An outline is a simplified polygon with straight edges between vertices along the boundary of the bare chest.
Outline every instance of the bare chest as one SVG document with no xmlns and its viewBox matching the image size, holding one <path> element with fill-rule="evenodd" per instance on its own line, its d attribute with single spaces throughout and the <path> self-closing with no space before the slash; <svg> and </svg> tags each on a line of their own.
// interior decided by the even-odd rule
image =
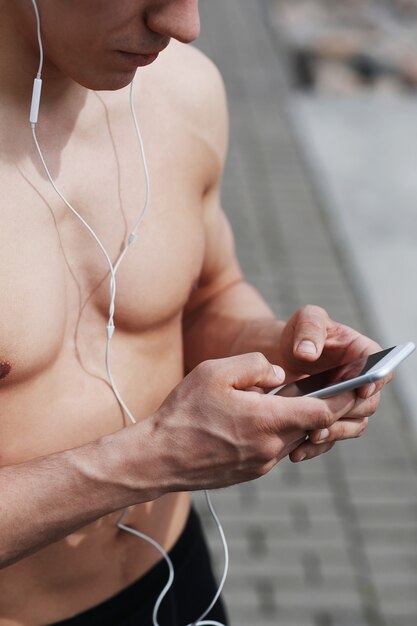
<svg viewBox="0 0 417 626">
<path fill-rule="evenodd" d="M 109 266 L 102 249 L 87 230 L 61 201 L 45 178 L 33 152 L 19 163 L 4 163 L 0 177 L 2 196 L 0 203 L 0 360 L 11 364 L 10 377 L 23 378 L 43 369 L 56 359 L 75 334 L 81 348 L 101 339 L 109 309 Z M 142 335 L 179 317 L 200 271 L 204 252 L 204 242 L 202 214 L 203 174 L 190 159 L 193 146 L 186 144 L 178 151 L 176 137 L 162 144 L 146 134 L 151 182 L 151 198 L 148 212 L 138 232 L 137 241 L 129 250 L 117 271 L 116 326 L 127 333 Z M 117 126 L 98 133 L 94 142 L 68 140 L 65 145 L 52 144 L 45 152 L 58 186 L 99 238 L 112 263 L 116 263 L 142 209 L 145 197 L 145 183 L 138 147 L 133 133 L 126 133 Z"/>
</svg>

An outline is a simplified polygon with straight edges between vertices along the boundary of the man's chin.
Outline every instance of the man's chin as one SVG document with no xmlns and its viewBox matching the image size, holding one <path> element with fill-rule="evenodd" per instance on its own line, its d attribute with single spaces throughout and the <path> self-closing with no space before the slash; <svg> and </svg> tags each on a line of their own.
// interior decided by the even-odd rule
<svg viewBox="0 0 417 626">
<path fill-rule="evenodd" d="M 105 76 L 90 78 L 74 79 L 82 86 L 93 91 L 116 91 L 124 88 L 132 82 L 137 70 L 136 69 L 131 71 L 115 74 L 109 74 Z"/>
</svg>

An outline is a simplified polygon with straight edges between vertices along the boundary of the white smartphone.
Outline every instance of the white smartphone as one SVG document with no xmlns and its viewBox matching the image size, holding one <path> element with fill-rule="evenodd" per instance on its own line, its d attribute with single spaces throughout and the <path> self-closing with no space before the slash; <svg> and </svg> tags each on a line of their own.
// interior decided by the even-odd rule
<svg viewBox="0 0 417 626">
<path fill-rule="evenodd" d="M 278 387 L 267 393 L 287 397 L 295 397 L 304 396 L 322 398 L 328 398 L 344 391 L 355 389 L 377 381 L 387 376 L 406 358 L 416 349 L 415 343 L 409 342 L 370 355 L 340 366 L 307 377 L 286 385 Z"/>
</svg>

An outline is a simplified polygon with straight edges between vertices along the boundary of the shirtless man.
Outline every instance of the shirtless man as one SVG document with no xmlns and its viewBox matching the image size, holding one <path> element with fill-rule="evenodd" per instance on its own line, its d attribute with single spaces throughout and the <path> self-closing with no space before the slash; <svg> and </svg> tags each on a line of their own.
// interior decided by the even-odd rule
<svg viewBox="0 0 417 626">
<path fill-rule="evenodd" d="M 113 260 L 117 258 L 143 203 L 145 186 L 128 104 L 128 85 L 137 70 L 137 103 L 152 180 L 153 194 L 150 210 L 119 272 L 112 356 L 114 378 L 139 423 L 129 426 L 107 382 L 104 365 L 104 346 L 109 294 L 108 271 L 101 251 L 49 185 L 32 141 L 27 112 L 39 59 L 34 11 L 30 0 L 0 0 L 0 189 L 0 300 L 0 626 L 43 626 L 47 624 L 149 624 L 155 593 L 140 587 L 157 570 L 162 558 L 153 547 L 116 527 L 120 509 L 130 507 L 124 522 L 157 540 L 168 552 L 182 541 L 190 514 L 190 491 L 224 486 L 259 477 L 289 453 L 295 463 L 328 451 L 336 441 L 361 435 L 378 402 L 380 388 L 368 388 L 327 400 L 278 398 L 254 392 L 253 387 L 269 388 L 281 383 L 285 372 L 288 380 L 376 350 L 377 346 L 357 332 L 330 320 L 324 310 L 311 305 L 295 313 L 288 323 L 277 321 L 258 293 L 243 280 L 235 255 L 231 232 L 219 202 L 219 188 L 226 151 L 227 121 L 224 91 L 217 71 L 203 55 L 185 44 L 195 39 L 199 33 L 198 0 L 38 0 L 45 49 L 44 82 L 37 134 L 56 182 L 103 241 Z M 184 626 L 199 617 L 213 594 L 194 591 L 205 566 L 199 561 L 194 571 L 185 569 L 188 595 L 177 600 L 178 624 Z M 138 584 L 131 621 L 123 608 L 124 590 Z M 157 593 L 167 580 L 164 562 Z M 169 612 L 161 624 L 177 624 Z M 224 620 L 221 608 L 210 617 Z M 186 612 L 196 598 L 200 607 Z"/>
</svg>

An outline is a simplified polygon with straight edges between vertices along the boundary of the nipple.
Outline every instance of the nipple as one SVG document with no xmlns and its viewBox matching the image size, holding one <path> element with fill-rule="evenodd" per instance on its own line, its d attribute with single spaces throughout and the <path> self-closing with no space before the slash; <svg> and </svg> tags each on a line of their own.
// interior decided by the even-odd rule
<svg viewBox="0 0 417 626">
<path fill-rule="evenodd" d="M 7 376 L 10 372 L 12 368 L 11 364 L 7 361 L 0 361 L 0 380 L 6 378 Z"/>
</svg>

